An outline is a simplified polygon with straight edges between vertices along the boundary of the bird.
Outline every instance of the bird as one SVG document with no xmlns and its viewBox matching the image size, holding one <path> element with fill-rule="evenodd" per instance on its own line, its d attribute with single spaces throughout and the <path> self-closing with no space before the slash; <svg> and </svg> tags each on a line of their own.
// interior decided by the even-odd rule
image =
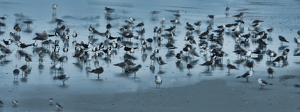
<svg viewBox="0 0 300 112">
<path fill-rule="evenodd" d="M 12 100 L 12 102 L 14 105 L 15 107 L 18 103 L 18 101 L 17 100 Z"/>
<path fill-rule="evenodd" d="M 125 69 L 125 72 L 130 73 L 134 72 L 134 76 L 136 76 L 136 72 L 142 67 L 140 63 L 139 65 L 135 66 L 130 66 Z"/>
<path fill-rule="evenodd" d="M 300 39 L 295 37 L 294 40 L 297 45 L 299 45 L 300 43 Z"/>
<path fill-rule="evenodd" d="M 158 54 L 159 53 L 159 49 L 157 47 L 154 49 L 154 53 Z"/>
<path fill-rule="evenodd" d="M 230 64 L 230 59 L 228 59 L 227 62 L 228 73 L 230 74 L 230 69 L 237 69 L 234 65 Z"/>
<path fill-rule="evenodd" d="M 1 99 L 0 101 L 0 106 L 1 108 L 4 104 Z"/>
<path fill-rule="evenodd" d="M 14 78 L 17 76 L 17 78 L 20 72 L 19 69 L 18 70 L 17 68 L 13 70 Z"/>
<path fill-rule="evenodd" d="M 53 12 L 56 12 L 57 6 L 57 4 L 53 4 L 52 6 Z"/>
<path fill-rule="evenodd" d="M 278 62 L 278 63 L 282 60 L 283 60 L 284 57 L 283 56 L 279 56 L 272 61 L 273 62 Z"/>
<path fill-rule="evenodd" d="M 155 77 L 156 89 L 159 88 L 160 88 L 160 86 L 162 83 L 161 77 L 157 75 Z"/>
<path fill-rule="evenodd" d="M 20 46 L 21 49 L 22 47 L 22 51 L 25 47 L 26 48 L 30 46 L 35 45 L 33 44 L 29 44 L 21 43 Z M 18 42 L 18 41 L 17 40 L 17 42 Z"/>
<path fill-rule="evenodd" d="M 59 110 L 63 108 L 57 101 L 56 106 L 58 110 Z"/>
<path fill-rule="evenodd" d="M 158 61 L 159 66 L 160 64 L 160 69 L 162 65 L 166 64 L 168 64 L 164 62 L 161 57 L 159 57 L 157 63 Z"/>
<path fill-rule="evenodd" d="M 6 14 L 2 17 L 0 17 L 0 18 L 3 22 L 7 17 L 9 15 Z"/>
<path fill-rule="evenodd" d="M 76 31 L 74 31 L 72 37 L 73 37 L 73 41 L 77 41 L 76 40 L 77 35 L 78 35 Z"/>
<path fill-rule="evenodd" d="M 43 41 L 49 39 L 47 38 L 55 35 L 51 35 L 47 34 L 44 30 L 42 33 L 35 33 L 36 35 L 36 37 L 32 39 L 35 40 L 42 40 Z"/>
<path fill-rule="evenodd" d="M 38 45 L 36 40 L 32 45 L 35 47 L 39 46 Z"/>
<path fill-rule="evenodd" d="M 263 80 L 260 78 L 258 78 L 258 82 L 261 86 L 260 89 L 263 89 L 265 85 L 274 85 L 271 83 L 269 83 L 264 80 Z"/>
<path fill-rule="evenodd" d="M 68 52 L 68 47 L 66 46 L 63 48 L 63 52 L 66 53 Z"/>
<path fill-rule="evenodd" d="M 193 65 L 189 63 L 188 65 L 187 63 L 187 68 L 189 71 L 190 73 L 190 69 L 194 68 L 193 67 Z"/>
<path fill-rule="evenodd" d="M 114 12 L 114 9 L 106 7 L 105 6 L 105 11 L 106 9 L 107 13 L 111 13 Z"/>
<path fill-rule="evenodd" d="M 285 49 L 282 54 L 282 56 L 286 56 L 289 52 L 290 50 L 289 49 Z"/>
<path fill-rule="evenodd" d="M 49 98 L 49 102 L 51 106 L 53 102 L 53 98 Z"/>
<path fill-rule="evenodd" d="M 9 46 L 12 42 L 12 40 L 11 39 L 7 40 L 7 41 L 3 39 L 4 44 L 7 46 Z"/>
<path fill-rule="evenodd" d="M 183 56 L 183 51 L 179 51 L 181 52 L 176 54 L 176 57 L 179 61 Z"/>
<path fill-rule="evenodd" d="M 128 47 L 127 48 L 124 44 L 123 46 L 120 47 L 122 48 L 127 52 L 128 51 L 132 51 L 133 50 L 138 48 L 136 47 L 132 47 L 134 48 Z"/>
<path fill-rule="evenodd" d="M 214 19 L 214 15 L 208 15 L 208 16 L 212 21 Z"/>
<path fill-rule="evenodd" d="M 281 44 L 284 42 L 290 43 L 285 39 L 285 37 L 279 35 L 279 39 L 281 42 Z"/>
<path fill-rule="evenodd" d="M 100 74 L 104 72 L 104 71 L 103 67 L 99 67 L 99 68 L 94 69 L 88 72 L 90 72 L 98 74 L 98 80 L 100 78 L 99 75 Z"/>
<path fill-rule="evenodd" d="M 246 78 L 247 80 L 247 82 L 249 82 L 248 79 L 249 78 L 253 75 L 253 71 L 251 70 L 248 71 L 242 75 L 237 77 L 238 78 Z"/>
<path fill-rule="evenodd" d="M 273 79 L 273 76 L 274 70 L 272 68 L 268 68 L 267 71 L 269 75 L 268 76 L 269 78 L 271 74 Z"/>
<path fill-rule="evenodd" d="M 27 63 L 32 62 L 31 56 L 30 58 L 27 54 L 25 57 L 26 64 L 27 62 L 29 62 Z"/>
<path fill-rule="evenodd" d="M 62 81 L 63 81 L 63 86 L 64 85 L 66 84 L 64 82 L 70 78 L 71 77 L 65 74 L 63 75 L 59 75 L 57 78 Z"/>
</svg>

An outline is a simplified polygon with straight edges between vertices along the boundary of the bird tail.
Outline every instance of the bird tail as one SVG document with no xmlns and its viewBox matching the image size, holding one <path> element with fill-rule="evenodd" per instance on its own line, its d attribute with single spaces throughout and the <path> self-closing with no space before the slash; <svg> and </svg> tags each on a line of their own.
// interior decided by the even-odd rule
<svg viewBox="0 0 300 112">
<path fill-rule="evenodd" d="M 271 83 L 267 84 L 270 85 L 274 85 Z"/>
<path fill-rule="evenodd" d="M 241 76 L 239 76 L 236 78 L 241 78 Z"/>
<path fill-rule="evenodd" d="M 295 84 L 294 87 L 300 87 L 300 85 L 299 84 Z"/>
</svg>

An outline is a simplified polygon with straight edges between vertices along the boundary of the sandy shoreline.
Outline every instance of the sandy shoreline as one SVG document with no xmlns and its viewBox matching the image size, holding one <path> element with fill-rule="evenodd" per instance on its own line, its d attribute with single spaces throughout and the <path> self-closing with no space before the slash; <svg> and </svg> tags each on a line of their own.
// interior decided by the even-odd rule
<svg viewBox="0 0 300 112">
<path fill-rule="evenodd" d="M 295 88 L 289 85 L 288 86 L 280 85 L 266 86 L 265 89 L 261 90 L 257 82 L 252 80 L 249 83 L 244 80 L 237 80 L 233 79 L 227 81 L 232 81 L 231 83 L 239 84 L 239 86 L 228 86 L 226 80 L 215 79 L 217 80 L 204 80 L 196 84 L 187 86 L 166 88 L 162 87 L 161 89 L 155 89 L 154 85 L 152 89 L 144 90 L 139 90 L 135 92 L 117 93 L 108 93 L 102 90 L 96 90 L 92 88 L 79 90 L 71 92 L 67 87 L 63 87 L 63 89 L 53 89 L 58 87 L 40 86 L 33 86 L 33 90 L 21 93 L 23 94 L 19 96 L 19 105 L 15 108 L 10 101 L 11 98 L 2 98 L 2 101 L 6 104 L 0 108 L 0 111 L 6 112 L 7 110 L 14 111 L 58 111 L 55 106 L 48 103 L 48 98 L 53 97 L 55 102 L 60 102 L 63 107 L 62 111 L 77 112 L 88 111 L 86 112 L 98 111 L 117 112 L 115 111 L 130 112 L 148 112 L 155 111 L 164 112 L 171 111 L 175 112 L 190 111 L 200 111 L 213 112 L 218 111 L 251 112 L 259 110 L 264 111 L 280 112 L 285 111 L 293 112 L 294 111 L 299 111 L 299 105 L 295 102 L 298 102 L 300 92 L 300 88 Z M 7 91 L 2 95 L 9 94 L 14 94 L 14 91 Z"/>
</svg>

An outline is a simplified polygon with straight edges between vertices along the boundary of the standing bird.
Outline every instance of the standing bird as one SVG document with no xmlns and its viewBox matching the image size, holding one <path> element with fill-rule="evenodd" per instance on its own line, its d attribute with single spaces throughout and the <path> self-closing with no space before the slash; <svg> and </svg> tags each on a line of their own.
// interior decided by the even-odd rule
<svg viewBox="0 0 300 112">
<path fill-rule="evenodd" d="M 161 76 L 156 75 L 155 78 L 156 88 L 158 88 L 159 87 L 160 89 L 160 84 L 162 84 L 162 81 L 160 77 Z"/>
<path fill-rule="evenodd" d="M 17 75 L 17 79 L 20 72 L 19 69 L 15 68 L 17 69 L 13 70 L 14 78 L 14 80 Z M 16 65 L 16 67 L 17 67 L 17 66 Z"/>
<path fill-rule="evenodd" d="M 269 75 L 268 76 L 269 78 L 272 73 L 272 79 L 273 77 L 274 70 L 272 68 L 268 68 L 267 71 Z"/>
<path fill-rule="evenodd" d="M 249 82 L 248 79 L 249 78 L 253 75 L 253 71 L 251 70 L 248 71 L 241 76 L 236 77 L 239 78 L 246 78 L 247 80 L 247 82 Z"/>
<path fill-rule="evenodd" d="M 226 7 L 225 12 L 226 18 L 229 14 L 229 12 L 230 8 L 228 7 Z"/>
<path fill-rule="evenodd" d="M 27 62 L 29 62 L 27 63 L 32 62 L 31 56 L 30 58 L 27 54 L 25 57 L 26 64 Z"/>
<path fill-rule="evenodd" d="M 53 9 L 53 13 L 55 13 L 57 8 L 57 5 L 55 4 L 54 3 L 52 7 Z"/>
<path fill-rule="evenodd" d="M 12 100 L 12 102 L 14 105 L 15 107 L 18 103 L 18 101 L 17 100 Z"/>
<path fill-rule="evenodd" d="M 49 102 L 51 106 L 53 102 L 53 98 L 50 98 L 49 101 Z"/>
<path fill-rule="evenodd" d="M 159 53 L 159 49 L 157 47 L 154 49 L 154 53 L 158 54 Z"/>
<path fill-rule="evenodd" d="M 272 83 L 268 83 L 264 80 L 263 80 L 260 78 L 258 78 L 258 83 L 261 85 L 260 89 L 263 89 L 265 85 L 274 85 Z"/>
<path fill-rule="evenodd" d="M 72 36 L 73 36 L 73 41 L 76 41 L 77 33 L 75 30 Z"/>
<path fill-rule="evenodd" d="M 3 104 L 4 104 L 0 99 L 0 106 L 1 108 Z"/>
<path fill-rule="evenodd" d="M 230 74 L 230 69 L 237 69 L 234 65 L 230 64 L 230 59 L 228 59 L 227 62 L 228 73 Z"/>
<path fill-rule="evenodd" d="M 284 38 L 286 37 L 280 36 L 279 37 L 280 42 L 281 40 L 281 44 L 283 44 L 283 42 L 285 42 L 290 43 Z"/>
<path fill-rule="evenodd" d="M 59 103 L 56 103 L 56 106 L 58 109 L 59 110 L 63 108 Z"/>
<path fill-rule="evenodd" d="M 161 57 L 159 57 L 157 63 L 158 61 L 158 65 L 159 63 L 161 69 L 162 65 L 166 64 L 168 64 L 164 62 Z"/>
<path fill-rule="evenodd" d="M 176 54 L 176 57 L 179 61 L 183 56 L 183 51 L 179 51 L 181 52 Z"/>
<path fill-rule="evenodd" d="M 12 40 L 11 39 L 7 40 L 7 41 L 3 39 L 4 44 L 8 47 L 12 42 Z"/>
<path fill-rule="evenodd" d="M 187 63 L 187 68 L 189 71 L 190 74 L 190 69 L 194 68 L 193 67 L 193 65 L 189 63 L 188 65 Z"/>
<path fill-rule="evenodd" d="M 100 68 L 93 69 L 92 71 L 88 71 L 90 72 L 98 74 L 98 80 L 99 78 L 99 74 L 103 73 L 104 71 L 103 67 L 98 67 Z"/>
<path fill-rule="evenodd" d="M 70 76 L 63 74 L 65 75 L 59 75 L 58 78 L 59 80 L 63 81 L 63 85 L 65 85 L 65 83 L 64 82 L 70 78 Z"/>
</svg>

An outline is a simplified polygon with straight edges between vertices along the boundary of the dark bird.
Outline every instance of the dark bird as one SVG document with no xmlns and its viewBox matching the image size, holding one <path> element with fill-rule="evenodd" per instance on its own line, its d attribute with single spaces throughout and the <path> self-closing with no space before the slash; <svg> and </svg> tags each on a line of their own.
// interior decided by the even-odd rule
<svg viewBox="0 0 300 112">
<path fill-rule="evenodd" d="M 272 61 L 274 62 L 278 62 L 279 63 L 282 59 L 283 61 L 283 56 L 277 56 L 279 57 L 275 58 L 275 60 Z"/>
<path fill-rule="evenodd" d="M 183 51 L 179 51 L 181 52 L 176 54 L 176 58 L 180 60 L 183 56 Z"/>
<path fill-rule="evenodd" d="M 29 62 L 27 63 L 32 62 L 31 56 L 30 58 L 27 54 L 25 57 L 26 64 L 27 62 Z"/>
<path fill-rule="evenodd" d="M 64 85 L 66 84 L 64 82 L 70 78 L 70 76 L 63 74 L 65 75 L 59 75 L 57 78 L 63 82 L 63 86 Z"/>
<path fill-rule="evenodd" d="M 228 59 L 227 62 L 228 73 L 230 74 L 230 69 L 237 69 L 234 65 L 230 64 L 230 59 Z"/>
<path fill-rule="evenodd" d="M 106 9 L 107 13 L 111 13 L 114 12 L 114 9 L 106 7 L 105 6 L 105 11 Z"/>
<path fill-rule="evenodd" d="M 131 66 L 126 68 L 125 71 L 125 72 L 130 73 L 134 72 L 134 76 L 136 76 L 136 72 L 142 67 L 140 64 L 136 66 Z"/>
<path fill-rule="evenodd" d="M 214 15 L 208 15 L 208 16 L 212 21 L 214 19 Z"/>
<path fill-rule="evenodd" d="M 282 56 L 286 56 L 289 52 L 290 50 L 289 49 L 285 49 L 282 54 Z"/>
<path fill-rule="evenodd" d="M 273 79 L 273 76 L 274 70 L 272 68 L 268 68 L 267 71 L 269 75 L 268 76 L 269 78 L 271 74 Z"/>
<path fill-rule="evenodd" d="M 239 78 L 246 78 L 247 80 L 247 82 L 249 82 L 248 79 L 249 78 L 253 75 L 253 71 L 251 70 L 248 71 L 241 76 L 236 77 Z"/>
<path fill-rule="evenodd" d="M 266 30 L 269 32 L 270 34 L 273 30 L 273 27 L 270 28 Z"/>
<path fill-rule="evenodd" d="M 258 78 L 258 83 L 261 85 L 260 89 L 263 89 L 265 85 L 274 85 L 272 83 L 268 83 L 264 80 L 263 80 L 260 78 Z"/>
<path fill-rule="evenodd" d="M 280 42 L 281 40 L 281 44 L 284 42 L 290 43 L 284 38 L 286 37 L 280 36 L 279 37 Z"/>
<path fill-rule="evenodd" d="M 157 62 L 160 66 L 160 69 L 162 65 L 166 64 L 168 64 L 164 62 L 161 57 L 159 57 Z"/>
<path fill-rule="evenodd" d="M 136 47 L 130 48 L 132 47 L 121 46 L 126 52 L 129 51 L 136 49 L 138 48 Z"/>
<path fill-rule="evenodd" d="M 17 76 L 17 79 L 20 72 L 19 69 L 18 70 L 17 68 L 13 70 L 14 78 Z"/>
<path fill-rule="evenodd" d="M 4 44 L 7 46 L 9 46 L 12 42 L 12 40 L 11 39 L 7 40 L 7 41 L 3 39 Z"/>
<path fill-rule="evenodd" d="M 111 27 L 112 27 L 110 23 L 109 22 L 106 26 L 107 30 L 111 29 Z"/>
<path fill-rule="evenodd" d="M 193 65 L 189 63 L 188 65 L 187 63 L 187 68 L 189 71 L 190 73 L 190 69 L 194 68 L 193 67 Z"/>
<path fill-rule="evenodd" d="M 100 74 L 104 72 L 104 71 L 103 67 L 98 67 L 100 68 L 93 69 L 92 71 L 88 71 L 96 74 L 98 74 L 98 80 L 100 78 L 99 75 Z"/>
<path fill-rule="evenodd" d="M 56 103 L 56 106 L 58 109 L 59 110 L 63 108 L 59 103 Z"/>
<path fill-rule="evenodd" d="M 21 47 L 23 49 L 33 45 L 34 44 L 29 44 L 21 43 L 20 45 L 20 49 Z"/>
<path fill-rule="evenodd" d="M 32 39 L 35 40 L 42 40 L 43 41 L 49 39 L 47 38 L 55 35 L 51 35 L 47 34 L 44 30 L 42 33 L 36 33 L 36 36 L 38 36 Z"/>
</svg>

